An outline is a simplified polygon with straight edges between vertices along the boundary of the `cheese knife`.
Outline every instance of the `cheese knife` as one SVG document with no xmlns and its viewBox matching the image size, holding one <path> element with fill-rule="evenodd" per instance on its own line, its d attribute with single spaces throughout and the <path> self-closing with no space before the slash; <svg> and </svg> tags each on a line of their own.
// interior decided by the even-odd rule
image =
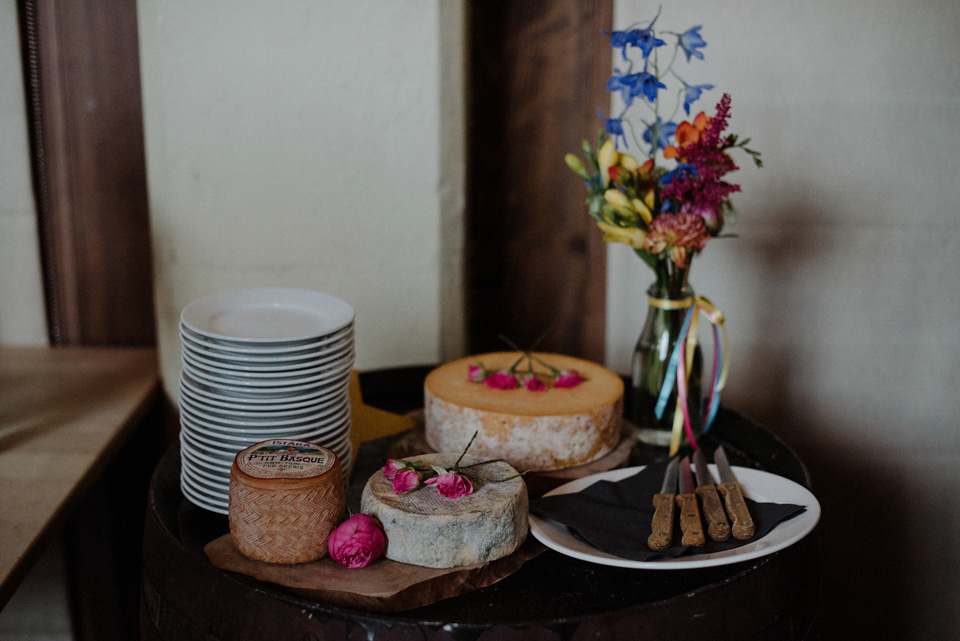
<svg viewBox="0 0 960 641">
<path fill-rule="evenodd" d="M 675 500 L 680 510 L 680 526 L 682 534 L 681 543 L 685 546 L 701 546 L 705 544 L 705 537 L 703 531 L 698 504 L 689 458 L 683 457 L 679 477 L 679 493 Z"/>
<path fill-rule="evenodd" d="M 723 495 L 727 513 L 730 518 L 732 532 L 735 538 L 742 540 L 750 539 L 755 534 L 755 525 L 745 502 L 741 486 L 731 468 L 723 447 L 719 446 L 715 452 L 714 459 L 717 465 L 721 481 L 718 486 L 718 491 Z"/>
<path fill-rule="evenodd" d="M 661 491 L 653 496 L 653 503 L 655 510 L 652 520 L 652 532 L 648 538 L 648 546 L 653 550 L 659 551 L 668 548 L 671 544 L 673 536 L 674 508 L 678 477 L 678 460 L 674 457 L 667 466 L 662 484 Z"/>
<path fill-rule="evenodd" d="M 726 541 L 730 535 L 730 527 L 725 514 L 724 509 L 717 491 L 716 483 L 705 461 L 702 451 L 698 449 L 693 456 L 693 461 L 697 482 L 696 493 L 699 497 L 703 506 L 703 514 L 707 527 L 707 534 L 713 541 Z"/>
</svg>

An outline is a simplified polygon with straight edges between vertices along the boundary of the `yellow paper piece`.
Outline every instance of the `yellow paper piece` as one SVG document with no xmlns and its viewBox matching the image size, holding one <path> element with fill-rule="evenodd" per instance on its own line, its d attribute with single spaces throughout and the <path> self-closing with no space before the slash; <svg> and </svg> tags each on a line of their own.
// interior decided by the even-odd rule
<svg viewBox="0 0 960 641">
<path fill-rule="evenodd" d="M 412 418 L 372 407 L 363 403 L 358 373 L 355 369 L 351 375 L 349 390 L 351 409 L 351 429 L 350 438 L 354 453 L 354 461 L 358 453 L 360 445 L 364 442 L 396 434 L 414 427 L 415 423 Z"/>
</svg>

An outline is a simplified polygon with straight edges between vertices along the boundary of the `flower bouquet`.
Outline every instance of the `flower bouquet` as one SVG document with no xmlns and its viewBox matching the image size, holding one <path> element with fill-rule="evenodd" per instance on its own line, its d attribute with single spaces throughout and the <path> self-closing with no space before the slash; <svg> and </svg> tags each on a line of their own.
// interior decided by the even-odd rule
<svg viewBox="0 0 960 641">
<path fill-rule="evenodd" d="M 572 153 L 564 157 L 568 166 L 586 182 L 588 211 L 608 241 L 626 243 L 653 270 L 655 279 L 648 291 L 648 317 L 634 351 L 631 394 L 628 403 L 629 417 L 638 425 L 641 442 L 669 447 L 674 454 L 684 436 L 696 448 L 696 435 L 709 428 L 717 409 L 728 366 L 718 329 L 724 317 L 703 297 L 695 296 L 688 283 L 691 262 L 711 238 L 720 236 L 733 211 L 729 196 L 741 189 L 723 178 L 737 168 L 731 152 L 745 153 L 760 168 L 760 153 L 747 146 L 751 141 L 726 132 L 731 106 L 731 96 L 723 94 L 711 116 L 702 111 L 690 119 L 691 108 L 713 84 L 689 84 L 677 68 L 682 53 L 688 63 L 704 59 L 701 25 L 679 32 L 657 30 L 658 13 L 644 28 L 635 24 L 623 30 L 608 32 L 611 47 L 618 51 L 626 68 L 616 67 L 605 88 L 619 94 L 624 107 L 617 116 L 604 117 L 595 149 L 585 140 L 582 159 Z M 700 410 L 701 355 L 696 339 L 700 311 L 712 322 L 717 353 L 704 408 Z M 642 111 L 637 129 L 627 117 L 634 108 Z M 682 108 L 689 120 L 675 121 Z M 643 153 L 641 157 L 626 151 L 634 148 Z"/>
</svg>

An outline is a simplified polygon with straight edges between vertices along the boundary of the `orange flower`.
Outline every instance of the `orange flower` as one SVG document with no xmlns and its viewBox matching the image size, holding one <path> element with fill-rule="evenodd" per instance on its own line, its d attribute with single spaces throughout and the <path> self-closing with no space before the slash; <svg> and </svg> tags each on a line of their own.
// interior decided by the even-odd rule
<svg viewBox="0 0 960 641">
<path fill-rule="evenodd" d="M 674 134 L 677 142 L 677 146 L 667 145 L 664 150 L 664 157 L 670 159 L 682 157 L 682 152 L 683 148 L 691 144 L 698 142 L 702 133 L 710 126 L 710 119 L 706 116 L 704 112 L 700 112 L 695 118 L 692 124 L 687 121 L 683 121 L 678 125 Z"/>
</svg>

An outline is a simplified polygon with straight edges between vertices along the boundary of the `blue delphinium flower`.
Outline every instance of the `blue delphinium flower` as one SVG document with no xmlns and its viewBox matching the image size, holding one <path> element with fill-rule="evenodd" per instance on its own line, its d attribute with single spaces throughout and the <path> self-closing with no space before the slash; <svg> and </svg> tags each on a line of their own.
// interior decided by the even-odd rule
<svg viewBox="0 0 960 641">
<path fill-rule="evenodd" d="M 684 82 L 685 88 L 683 108 L 688 116 L 690 113 L 690 105 L 700 98 L 702 92 L 706 90 L 711 90 L 715 87 L 711 84 L 693 85 L 686 85 Z"/>
<path fill-rule="evenodd" d="M 666 44 L 666 42 L 654 36 L 652 30 L 653 26 L 660 15 L 660 9 L 657 14 L 645 29 L 632 28 L 634 29 L 615 31 L 603 31 L 604 34 L 611 35 L 611 48 L 620 48 L 623 59 L 627 60 L 626 50 L 628 46 L 633 46 L 638 47 L 641 51 L 644 59 L 648 58 L 654 48 L 662 46 Z"/>
<path fill-rule="evenodd" d="M 603 115 L 602 111 L 598 110 L 598 115 L 604 122 L 604 128 L 605 132 L 613 137 L 615 144 L 619 147 L 619 140 L 622 140 L 624 148 L 629 147 L 623 126 L 622 116 L 617 118 L 607 118 Z"/>
<path fill-rule="evenodd" d="M 614 75 L 609 78 L 606 85 L 607 91 L 620 91 L 622 99 L 626 106 L 630 106 L 637 91 L 636 86 L 639 79 L 638 74 L 633 74 L 623 75 L 619 69 L 614 69 Z"/>
<path fill-rule="evenodd" d="M 662 149 L 668 144 L 670 144 L 670 140 L 674 135 L 677 127 L 677 123 L 671 122 L 664 123 L 658 116 L 657 123 L 657 147 Z M 653 146 L 653 133 L 654 125 L 650 124 L 645 130 L 642 137 L 645 142 Z"/>
<path fill-rule="evenodd" d="M 610 46 L 615 49 L 620 48 L 623 59 L 628 60 L 626 52 L 627 47 L 632 44 L 634 36 L 630 35 L 637 30 L 625 31 L 603 31 L 603 33 L 610 36 Z"/>
<path fill-rule="evenodd" d="M 666 85 L 659 80 L 656 75 L 650 73 L 645 70 L 638 73 L 637 88 L 635 91 L 635 95 L 643 94 L 651 103 L 655 102 L 658 89 L 666 89 Z"/>
<path fill-rule="evenodd" d="M 664 46 L 666 42 L 654 36 L 650 27 L 642 30 L 636 29 L 631 32 L 631 36 L 629 44 L 636 46 L 641 50 L 644 59 L 648 58 L 655 47 Z"/>
<path fill-rule="evenodd" d="M 693 56 L 703 61 L 705 55 L 697 49 L 705 47 L 707 43 L 703 40 L 699 33 L 703 25 L 698 25 L 689 29 L 679 36 L 679 45 L 686 55 L 688 63 Z"/>
</svg>

